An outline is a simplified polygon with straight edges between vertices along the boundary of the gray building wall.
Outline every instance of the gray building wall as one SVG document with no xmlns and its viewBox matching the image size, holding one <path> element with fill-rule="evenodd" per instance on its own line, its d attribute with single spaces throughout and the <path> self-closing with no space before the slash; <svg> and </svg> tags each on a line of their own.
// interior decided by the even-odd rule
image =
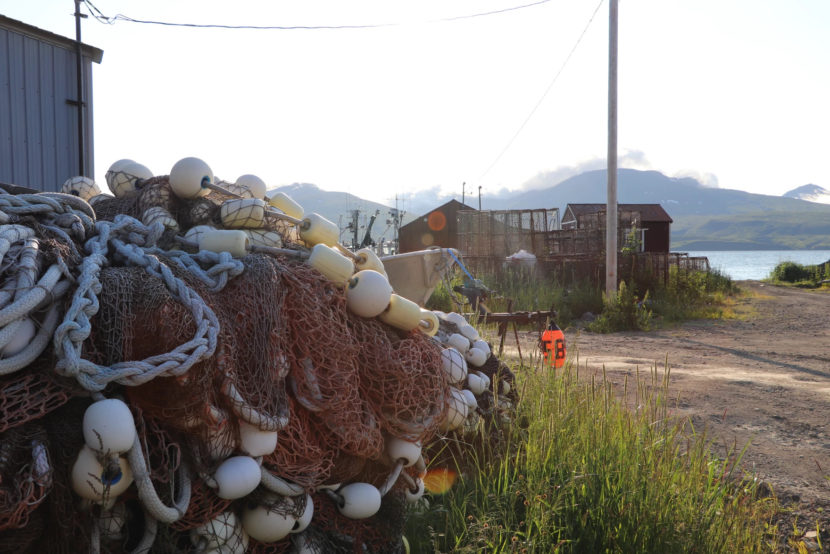
<svg viewBox="0 0 830 554">
<path fill-rule="evenodd" d="M 45 191 L 57 191 L 66 179 L 79 174 L 78 108 L 76 104 L 77 94 L 75 41 L 0 15 L 0 182 L 19 185 Z M 82 72 L 83 78 L 85 175 L 94 176 L 92 104 L 92 62 L 101 63 L 102 51 L 87 45 L 82 45 Z"/>
</svg>

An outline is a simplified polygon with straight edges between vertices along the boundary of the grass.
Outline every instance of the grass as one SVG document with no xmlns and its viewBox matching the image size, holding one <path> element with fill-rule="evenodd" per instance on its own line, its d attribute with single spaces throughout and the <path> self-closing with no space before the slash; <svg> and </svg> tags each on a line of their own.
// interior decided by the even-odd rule
<svg viewBox="0 0 830 554">
<path fill-rule="evenodd" d="M 414 552 L 758 552 L 770 550 L 776 538 L 776 529 L 768 523 L 777 507 L 773 499 L 758 496 L 755 481 L 739 469 L 742 451 L 734 450 L 724 460 L 713 455 L 705 431 L 693 428 L 688 420 L 671 417 L 668 398 L 668 371 L 661 375 L 656 369 L 617 390 L 602 375 L 578 376 L 578 367 L 570 365 L 563 371 L 535 370 L 526 367 L 519 371 L 521 399 L 513 424 L 503 427 L 503 440 L 499 449 L 461 449 L 452 469 L 461 477 L 445 495 L 434 494 L 410 516 L 406 533 Z M 482 437 L 466 436 L 459 440 L 472 444 Z"/>
<path fill-rule="evenodd" d="M 830 261 L 821 264 L 811 265 L 803 265 L 788 261 L 777 264 L 766 281 L 776 284 L 788 285 L 803 288 L 821 288 L 830 277 Z"/>
</svg>

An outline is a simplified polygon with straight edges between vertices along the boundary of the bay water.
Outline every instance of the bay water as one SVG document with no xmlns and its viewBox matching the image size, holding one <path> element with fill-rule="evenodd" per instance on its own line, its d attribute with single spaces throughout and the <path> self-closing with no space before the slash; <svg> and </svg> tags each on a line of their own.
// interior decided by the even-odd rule
<svg viewBox="0 0 830 554">
<path fill-rule="evenodd" d="M 707 257 L 711 268 L 717 269 L 734 280 L 760 280 L 769 277 L 775 266 L 784 261 L 791 261 L 803 265 L 813 265 L 820 264 L 830 261 L 830 250 L 762 250 L 758 251 L 689 251 L 688 256 L 693 257 Z"/>
</svg>

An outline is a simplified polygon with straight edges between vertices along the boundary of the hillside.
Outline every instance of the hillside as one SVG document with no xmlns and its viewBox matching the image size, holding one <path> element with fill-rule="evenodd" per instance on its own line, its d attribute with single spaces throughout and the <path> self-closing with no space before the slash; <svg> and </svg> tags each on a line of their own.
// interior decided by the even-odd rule
<svg viewBox="0 0 830 554">
<path fill-rule="evenodd" d="M 794 198 L 814 202 L 830 204 L 830 192 L 822 187 L 814 184 L 807 184 L 791 190 L 781 195 L 788 198 Z"/>
</svg>

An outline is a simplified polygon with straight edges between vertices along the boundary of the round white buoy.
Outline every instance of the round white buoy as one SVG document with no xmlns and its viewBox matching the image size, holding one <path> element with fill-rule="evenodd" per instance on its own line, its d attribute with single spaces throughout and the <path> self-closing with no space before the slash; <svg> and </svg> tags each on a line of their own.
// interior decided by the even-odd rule
<svg viewBox="0 0 830 554">
<path fill-rule="evenodd" d="M 345 285 L 354 273 L 354 265 L 351 260 L 325 244 L 319 243 L 314 246 L 309 257 L 306 261 L 307 264 L 313 267 L 334 283 Z"/>
<path fill-rule="evenodd" d="M 477 348 L 470 348 L 465 354 L 465 358 L 468 363 L 476 367 L 480 367 L 484 365 L 488 358 L 487 354 L 483 351 Z"/>
<path fill-rule="evenodd" d="M 101 464 L 95 451 L 84 445 L 78 455 L 72 468 L 71 475 L 71 485 L 76 494 L 94 502 L 99 503 L 106 499 L 113 499 L 125 491 L 133 483 L 133 476 L 129 465 L 126 459 L 122 457 L 117 458 L 117 464 L 106 468 Z"/>
<path fill-rule="evenodd" d="M 205 523 L 195 528 L 190 531 L 190 537 L 191 543 L 195 546 L 201 546 L 202 550 L 208 550 L 221 548 L 234 538 L 238 531 L 238 521 L 236 515 L 232 512 L 228 511 L 219 514 Z"/>
<path fill-rule="evenodd" d="M 286 194 L 281 192 L 277 192 L 267 198 L 269 205 L 278 209 L 284 213 L 284 214 L 296 219 L 302 219 L 304 215 L 304 211 L 302 207 Z"/>
<path fill-rule="evenodd" d="M 457 350 L 463 354 L 465 354 L 470 347 L 470 342 L 467 338 L 462 335 L 458 333 L 453 333 L 448 337 L 447 341 L 447 345 Z"/>
<path fill-rule="evenodd" d="M 20 321 L 11 339 L 0 351 L 0 358 L 9 358 L 21 352 L 29 345 L 36 335 L 36 327 L 34 321 L 28 317 L 23 317 Z"/>
<path fill-rule="evenodd" d="M 445 432 L 459 428 L 464 422 L 468 413 L 468 409 L 466 400 L 460 390 L 454 388 L 450 388 L 451 393 L 447 400 L 448 407 L 446 419 L 440 424 L 440 429 Z"/>
<path fill-rule="evenodd" d="M 459 384 L 467 375 L 467 364 L 463 354 L 451 347 L 443 350 L 441 354 L 442 360 L 442 368 L 449 378 L 450 384 Z"/>
<path fill-rule="evenodd" d="M 86 409 L 82 424 L 85 443 L 92 449 L 104 453 L 123 453 L 132 448 L 136 435 L 135 421 L 129 407 L 119 399 L 112 398 L 98 401 L 93 403 Z"/>
<path fill-rule="evenodd" d="M 145 180 L 153 177 L 152 171 L 145 166 L 136 162 L 129 162 L 121 165 L 117 171 L 107 173 L 107 182 L 110 189 L 116 197 L 123 197 L 136 190 L 136 183 L 140 180 Z"/>
<path fill-rule="evenodd" d="M 467 386 L 470 391 L 475 395 L 479 395 L 483 393 L 487 388 L 484 380 L 481 379 L 477 372 L 472 372 L 467 375 L 466 380 Z"/>
<path fill-rule="evenodd" d="M 61 190 L 62 193 L 74 195 L 88 202 L 93 197 L 101 194 L 101 191 L 95 181 L 85 176 L 77 176 L 66 180 L 63 184 Z"/>
<path fill-rule="evenodd" d="M 225 460 L 217 469 L 214 476 L 218 486 L 216 495 L 224 499 L 237 499 L 248 495 L 258 486 L 261 480 L 261 468 L 254 459 L 248 456 L 235 456 Z"/>
<path fill-rule="evenodd" d="M 210 189 L 205 186 L 213 183 L 214 176 L 212 171 L 208 164 L 199 158 L 191 157 L 186 157 L 176 162 L 170 171 L 169 178 L 169 183 L 174 194 L 180 198 L 196 198 L 201 196 L 205 196 L 210 193 Z"/>
<path fill-rule="evenodd" d="M 404 467 L 409 467 L 415 464 L 421 456 L 422 446 L 420 442 L 412 442 L 393 436 L 389 436 L 386 441 L 386 451 L 393 464 L 403 459 Z"/>
<path fill-rule="evenodd" d="M 253 198 L 261 199 L 265 199 L 267 190 L 267 184 L 259 177 L 252 174 L 246 174 L 237 178 L 235 185 L 247 188 L 250 192 Z"/>
<path fill-rule="evenodd" d="M 391 285 L 386 277 L 374 270 L 364 270 L 356 272 L 350 279 L 346 291 L 346 299 L 347 307 L 356 315 L 367 318 L 376 317 L 386 309 L 389 304 L 393 290 Z"/>
<path fill-rule="evenodd" d="M 343 498 L 343 505 L 339 505 L 338 508 L 341 514 L 351 519 L 364 519 L 373 516 L 380 508 L 382 498 L 379 490 L 371 484 L 366 483 L 356 482 L 345 486 L 338 490 L 338 494 Z"/>
<path fill-rule="evenodd" d="M 259 505 L 253 508 L 245 509 L 242 515 L 242 526 L 249 536 L 258 542 L 269 543 L 277 542 L 288 536 L 297 521 L 290 513 L 291 506 L 284 505 L 282 501 L 276 502 L 276 496 L 269 496 L 269 500 L 276 503 L 269 506 Z"/>
<path fill-rule="evenodd" d="M 501 394 L 505 395 L 509 393 L 511 389 L 511 386 L 509 382 L 503 379 L 500 383 Z"/>
<path fill-rule="evenodd" d="M 227 251 L 235 258 L 240 258 L 246 256 L 250 247 L 248 235 L 242 230 L 216 230 L 206 231 L 199 236 L 199 251 L 209 251 L 218 253 Z"/>
<path fill-rule="evenodd" d="M 295 524 L 291 530 L 291 533 L 300 533 L 306 529 L 312 520 L 314 512 L 314 505 L 312 497 L 307 493 L 305 496 L 305 508 L 302 515 L 297 519 Z"/>
<path fill-rule="evenodd" d="M 239 421 L 240 444 L 240 450 L 252 457 L 263 456 L 273 453 L 278 443 L 278 435 L 277 431 L 264 431 L 256 426 L 242 420 Z"/>
<path fill-rule="evenodd" d="M 114 180 L 116 176 L 121 170 L 122 167 L 129 164 L 135 163 L 135 161 L 131 159 L 120 159 L 112 163 L 105 174 L 105 180 L 109 189 L 112 191 L 114 190 Z"/>
<path fill-rule="evenodd" d="M 299 228 L 299 236 L 308 245 L 324 244 L 328 246 L 334 246 L 338 243 L 339 237 L 339 229 L 337 225 L 317 213 L 312 213 L 304 216 L 302 225 Z"/>
<path fill-rule="evenodd" d="M 465 318 L 460 314 L 456 312 L 451 312 L 446 314 L 445 320 L 450 323 L 452 323 L 459 327 L 462 325 L 467 323 Z"/>
<path fill-rule="evenodd" d="M 390 300 L 388 308 L 378 316 L 380 320 L 389 325 L 405 331 L 410 331 L 418 327 L 421 320 L 421 308 L 414 302 L 396 294 L 392 294 Z"/>
<path fill-rule="evenodd" d="M 420 500 L 423 496 L 425 492 L 425 486 L 423 480 L 419 478 L 415 478 L 415 488 L 416 489 L 412 490 L 408 487 L 405 488 L 405 498 L 408 503 L 414 503 Z"/>
<path fill-rule="evenodd" d="M 475 372 L 484 383 L 486 389 L 490 388 L 491 381 L 490 377 L 486 374 L 480 371 Z"/>
</svg>

